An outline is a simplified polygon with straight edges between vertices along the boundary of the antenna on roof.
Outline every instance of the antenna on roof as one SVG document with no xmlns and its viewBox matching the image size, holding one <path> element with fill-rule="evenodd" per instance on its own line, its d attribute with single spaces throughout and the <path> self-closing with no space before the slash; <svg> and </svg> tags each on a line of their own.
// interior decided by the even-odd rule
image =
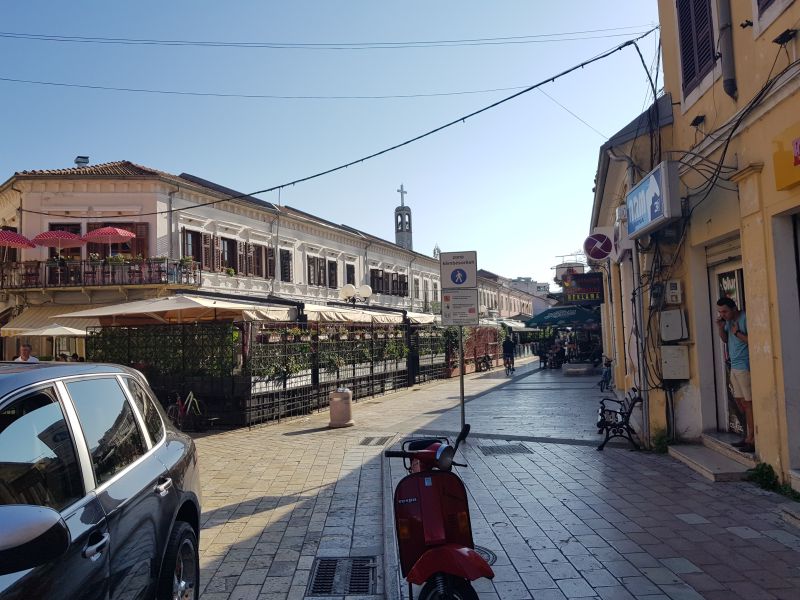
<svg viewBox="0 0 800 600">
<path fill-rule="evenodd" d="M 75 157 L 74 162 L 77 168 L 88 166 L 89 162 L 89 156 L 82 156 L 80 155 Z"/>
</svg>

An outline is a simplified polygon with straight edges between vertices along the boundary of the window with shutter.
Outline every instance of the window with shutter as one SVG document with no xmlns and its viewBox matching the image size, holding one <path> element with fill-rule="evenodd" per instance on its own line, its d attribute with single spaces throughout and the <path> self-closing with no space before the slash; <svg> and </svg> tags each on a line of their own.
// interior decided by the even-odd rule
<svg viewBox="0 0 800 600">
<path fill-rule="evenodd" d="M 281 281 L 286 282 L 292 282 L 292 262 L 291 251 L 286 249 L 281 249 L 279 255 L 280 259 Z"/>
<path fill-rule="evenodd" d="M 223 246 L 221 238 L 218 236 L 214 236 L 212 250 L 214 259 L 213 268 L 215 271 L 219 271 L 222 269 L 223 259 Z"/>
<path fill-rule="evenodd" d="M 269 246 L 266 250 L 266 268 L 267 266 L 265 277 L 270 278 L 275 278 L 275 249 Z"/>
<path fill-rule="evenodd" d="M 255 246 L 249 242 L 245 244 L 245 258 L 244 271 L 246 275 L 250 276 L 254 274 L 254 256 Z"/>
<path fill-rule="evenodd" d="M 264 269 L 264 247 L 259 245 L 252 245 L 250 256 L 252 263 L 252 270 L 250 274 L 260 277 L 264 277 L 265 272 Z"/>
<path fill-rule="evenodd" d="M 329 260 L 327 263 L 327 285 L 329 288 L 336 289 L 338 286 L 337 279 L 338 281 L 337 265 L 336 261 Z"/>
<path fill-rule="evenodd" d="M 382 283 L 380 279 L 380 271 L 377 269 L 370 269 L 370 286 L 374 293 L 381 293 L 382 289 Z"/>
<path fill-rule="evenodd" d="M 140 256 L 144 258 L 149 258 L 149 223 L 143 222 L 132 224 L 133 226 L 130 230 L 134 232 L 136 236 L 132 241 L 130 250 L 130 254 L 134 257 Z"/>
<path fill-rule="evenodd" d="M 240 241 L 236 241 L 236 265 L 228 265 L 235 269 L 237 273 L 243 273 L 246 271 L 247 253 L 247 243 Z"/>
<path fill-rule="evenodd" d="M 391 295 L 399 295 L 399 275 L 396 273 L 391 273 Z"/>
<path fill-rule="evenodd" d="M 383 283 L 383 293 L 388 294 L 386 295 L 391 295 L 392 291 L 392 274 L 388 272 L 384 271 L 382 275 Z"/>
<path fill-rule="evenodd" d="M 714 45 L 713 24 L 710 0 L 677 0 L 677 12 L 683 87 L 685 93 L 690 91 L 700 83 L 705 75 L 712 70 L 716 61 L 716 55 Z"/>
<path fill-rule="evenodd" d="M 66 231 L 81 236 L 81 223 L 50 223 L 48 229 L 51 231 Z M 61 247 L 60 251 L 63 258 L 67 260 L 81 260 L 81 246 L 77 246 L 75 247 Z M 50 258 L 54 258 L 58 256 L 59 251 L 59 247 L 50 247 L 48 250 L 48 254 Z"/>
<path fill-rule="evenodd" d="M 346 264 L 345 271 L 346 269 L 346 284 L 355 285 L 355 265 L 351 264 Z"/>
<path fill-rule="evenodd" d="M 212 270 L 214 263 L 213 242 L 213 238 L 212 234 L 202 233 L 202 244 L 201 265 L 203 270 Z"/>
<path fill-rule="evenodd" d="M 309 285 L 317 285 L 316 276 L 316 257 L 307 256 L 307 274 L 306 283 Z"/>
<path fill-rule="evenodd" d="M 92 243 L 88 243 L 86 246 L 87 257 L 92 254 L 96 254 L 102 257 L 106 257 L 108 254 L 108 244 Z M 105 226 L 105 223 L 89 222 L 87 225 L 87 233 L 101 228 Z"/>
</svg>

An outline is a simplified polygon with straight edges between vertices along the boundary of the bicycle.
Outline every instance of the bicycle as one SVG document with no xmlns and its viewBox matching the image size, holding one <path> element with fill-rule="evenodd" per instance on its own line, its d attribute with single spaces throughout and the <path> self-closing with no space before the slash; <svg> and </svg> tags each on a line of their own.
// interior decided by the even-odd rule
<svg viewBox="0 0 800 600">
<path fill-rule="evenodd" d="M 198 400 L 191 390 L 183 401 L 180 395 L 177 391 L 173 391 L 170 395 L 174 398 L 174 402 L 169 405 L 167 409 L 167 415 L 178 429 L 182 431 L 204 431 L 207 425 L 207 421 L 204 416 L 204 412 Z"/>
<path fill-rule="evenodd" d="M 511 376 L 514 370 L 512 357 L 508 356 L 505 356 L 504 359 L 505 372 L 506 376 Z"/>
<path fill-rule="evenodd" d="M 600 380 L 598 383 L 601 392 L 610 391 L 613 389 L 612 372 L 611 365 L 612 367 L 612 362 L 609 358 L 605 358 Z"/>
</svg>

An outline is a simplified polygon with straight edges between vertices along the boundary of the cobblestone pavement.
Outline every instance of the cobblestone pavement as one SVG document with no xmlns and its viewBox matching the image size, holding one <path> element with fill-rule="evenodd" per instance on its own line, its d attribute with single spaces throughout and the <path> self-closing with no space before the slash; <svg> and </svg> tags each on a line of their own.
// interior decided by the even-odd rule
<svg viewBox="0 0 800 600">
<path fill-rule="evenodd" d="M 592 426 L 598 395 L 595 378 L 565 377 L 558 372 L 535 371 L 531 364 L 519 366 L 513 380 L 498 372 L 467 377 L 467 419 L 474 429 L 461 457 L 471 466 L 459 472 L 469 489 L 475 542 L 496 553 L 495 579 L 475 582 L 481 598 L 723 599 L 800 598 L 800 532 L 780 520 L 774 508 L 785 499 L 745 483 L 709 483 L 667 456 L 609 447 L 602 453 L 585 444 L 600 441 Z M 387 567 L 389 597 L 393 597 L 396 557 L 382 557 L 385 526 L 391 524 L 391 515 L 382 515 L 382 497 L 392 491 L 382 486 L 382 464 L 392 464 L 386 482 L 401 477 L 399 461 L 383 461 L 379 443 L 395 444 L 415 431 L 455 432 L 459 429 L 458 379 L 423 386 L 354 404 L 355 428 L 327 430 L 327 414 L 257 428 L 212 434 L 198 439 L 204 490 L 203 531 L 201 537 L 202 599 L 304 599 L 314 557 L 379 556 L 379 578 Z M 484 454 L 485 446 L 521 445 L 525 453 L 497 456 Z"/>
</svg>

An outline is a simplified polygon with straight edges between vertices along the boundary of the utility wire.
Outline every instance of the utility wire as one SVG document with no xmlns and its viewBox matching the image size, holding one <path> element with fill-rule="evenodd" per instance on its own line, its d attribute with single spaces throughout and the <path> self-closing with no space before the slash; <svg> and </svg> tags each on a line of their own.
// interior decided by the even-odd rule
<svg viewBox="0 0 800 600">
<path fill-rule="evenodd" d="M 604 139 L 608 139 L 608 136 L 598 130 L 578 115 L 572 111 L 549 94 L 542 89 L 540 87 L 538 91 L 539 91 L 552 101 L 589 128 L 599 135 Z"/>
<path fill-rule="evenodd" d="M 555 81 L 575 71 L 614 54 L 642 39 L 659 28 L 655 27 L 649 31 L 635 38 L 626 41 L 604 52 L 530 86 L 525 89 L 461 117 L 405 141 L 366 156 L 326 170 L 282 184 L 246 194 L 231 196 L 206 203 L 160 211 L 122 215 L 117 215 L 135 217 L 166 214 L 183 210 L 193 210 L 199 207 L 214 205 L 219 203 L 271 192 L 321 177 L 350 167 L 388 153 L 421 140 L 485 112 L 497 107 L 534 90 L 544 85 Z M 35 214 L 65 218 L 86 218 L 82 216 L 72 215 L 20 209 L 24 212 Z"/>
<path fill-rule="evenodd" d="M 284 95 L 227 93 L 219 92 L 201 92 L 106 86 L 21 79 L 0 77 L 0 81 L 15 83 L 60 87 L 119 92 L 204 97 L 253 99 L 300 100 L 366 100 L 389 99 L 405 99 L 478 94 L 525 89 L 529 86 L 519 86 L 474 90 L 447 92 L 388 95 Z"/>
<path fill-rule="evenodd" d="M 174 46 L 285 49 L 320 50 L 354 50 L 420 48 L 460 46 L 540 43 L 628 36 L 631 32 L 602 35 L 583 35 L 644 28 L 653 25 L 633 25 L 627 26 L 556 33 L 537 34 L 525 36 L 510 36 L 500 37 L 445 40 L 430 40 L 387 42 L 294 43 L 284 42 L 228 42 L 201 40 L 184 40 L 100 37 L 92 36 L 72 36 L 17 32 L 0 32 L 0 38 L 55 42 L 127 45 Z M 562 37 L 564 36 L 582 36 L 580 37 Z"/>
</svg>

